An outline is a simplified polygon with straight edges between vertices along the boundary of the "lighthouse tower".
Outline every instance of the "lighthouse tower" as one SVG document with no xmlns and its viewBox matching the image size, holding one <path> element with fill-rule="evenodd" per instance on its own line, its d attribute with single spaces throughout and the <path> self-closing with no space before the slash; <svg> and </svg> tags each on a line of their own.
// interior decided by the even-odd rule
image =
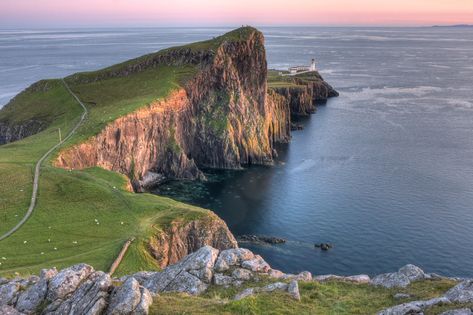
<svg viewBox="0 0 473 315">
<path fill-rule="evenodd" d="M 311 65 L 310 67 L 310 71 L 316 71 L 316 64 L 315 59 L 312 59 Z"/>
</svg>

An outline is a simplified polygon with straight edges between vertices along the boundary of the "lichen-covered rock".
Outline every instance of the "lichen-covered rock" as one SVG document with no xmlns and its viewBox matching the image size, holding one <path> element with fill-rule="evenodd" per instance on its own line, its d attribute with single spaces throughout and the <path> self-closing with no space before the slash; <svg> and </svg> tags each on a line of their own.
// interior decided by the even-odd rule
<svg viewBox="0 0 473 315">
<path fill-rule="evenodd" d="M 341 281 L 357 283 L 370 283 L 371 279 L 368 275 L 363 275 L 343 276 L 334 275 L 328 274 L 330 275 L 320 275 L 313 278 L 313 280 L 320 282 L 336 280 L 337 281 Z"/>
<path fill-rule="evenodd" d="M 410 264 L 404 266 L 399 269 L 398 273 L 405 275 L 411 282 L 414 281 L 423 279 L 427 277 L 427 276 L 422 269 L 414 265 Z"/>
<path fill-rule="evenodd" d="M 224 286 L 228 286 L 232 284 L 234 280 L 232 277 L 224 275 L 220 273 L 215 273 L 214 276 L 213 282 L 215 285 Z"/>
<path fill-rule="evenodd" d="M 286 291 L 288 288 L 288 284 L 281 282 L 276 282 L 267 285 L 261 288 L 254 288 L 256 292 L 272 292 L 277 290 L 282 291 Z"/>
<path fill-rule="evenodd" d="M 279 270 L 271 269 L 268 273 L 269 277 L 276 279 L 280 279 L 284 277 L 286 274 Z"/>
<path fill-rule="evenodd" d="M 215 264 L 215 270 L 218 272 L 222 272 L 228 270 L 232 266 L 241 266 L 242 262 L 249 260 L 255 259 L 255 255 L 247 249 L 241 248 L 236 248 L 234 249 L 230 249 L 221 251 Z"/>
<path fill-rule="evenodd" d="M 298 281 L 296 280 L 292 280 L 289 285 L 288 287 L 288 291 L 291 297 L 296 300 L 299 301 L 301 300 L 301 298 L 299 290 Z"/>
<path fill-rule="evenodd" d="M 266 273 L 271 269 L 269 265 L 261 256 L 257 255 L 252 259 L 243 261 L 241 264 L 241 267 L 256 272 Z"/>
<path fill-rule="evenodd" d="M 150 305 L 152 304 L 152 297 L 150 293 L 147 289 L 140 286 L 137 280 L 133 278 L 130 278 L 124 282 L 122 286 L 115 288 L 111 296 L 109 306 L 106 312 L 106 315 L 143 315 L 148 314 Z"/>
<path fill-rule="evenodd" d="M 253 273 L 250 271 L 245 269 L 239 268 L 238 268 L 234 270 L 233 269 L 232 276 L 234 279 L 247 281 L 252 279 L 253 277 Z"/>
<path fill-rule="evenodd" d="M 420 314 L 424 310 L 429 307 L 436 305 L 448 304 L 451 302 L 445 297 L 438 298 L 434 298 L 429 300 L 421 301 L 415 301 L 397 305 L 379 312 L 378 315 L 401 315 Z"/>
<path fill-rule="evenodd" d="M 402 274 L 395 272 L 397 273 L 388 273 L 379 275 L 375 277 L 371 280 L 371 284 L 378 286 L 382 286 L 388 288 L 402 287 L 400 288 L 406 287 L 410 284 L 410 280 L 409 279 L 406 275 Z"/>
<path fill-rule="evenodd" d="M 11 306 L 9 305 L 0 305 L 0 314 L 3 315 L 25 315 L 25 313 L 20 312 Z"/>
<path fill-rule="evenodd" d="M 446 297 L 453 302 L 462 303 L 472 303 L 473 301 L 473 280 L 467 280 L 460 283 L 446 292 L 445 297 Z"/>
<path fill-rule="evenodd" d="M 248 288 L 239 293 L 233 299 L 237 301 L 243 299 L 249 296 L 251 296 L 255 294 L 255 292 L 254 288 Z"/>
<path fill-rule="evenodd" d="M 409 264 L 399 269 L 397 272 L 391 273 L 382 274 L 375 277 L 371 280 L 371 284 L 381 286 L 388 288 L 399 287 L 405 287 L 409 285 L 413 281 L 429 278 L 431 277 L 423 272 L 425 271 L 414 265 Z"/>
<path fill-rule="evenodd" d="M 463 309 L 450 310 L 442 313 L 439 315 L 472 315 L 473 313 L 471 309 L 467 308 L 461 308 Z"/>
<path fill-rule="evenodd" d="M 49 280 L 57 274 L 57 270 L 55 269 L 43 269 L 40 274 L 39 280 L 28 288 L 23 292 L 19 296 L 18 300 L 16 304 L 16 309 L 24 313 L 29 314 L 33 313 L 41 304 L 45 300 L 48 288 L 48 284 Z"/>
<path fill-rule="evenodd" d="M 396 300 L 400 300 L 410 298 L 411 296 L 410 294 L 402 293 L 397 293 L 392 297 Z"/>
<path fill-rule="evenodd" d="M 67 298 L 59 304 L 58 302 L 50 304 L 43 313 L 46 314 L 76 314 L 101 315 L 107 307 L 109 294 L 108 292 L 112 285 L 112 282 L 110 276 L 104 272 L 98 271 L 91 274 L 85 279 L 81 283 L 74 292 L 67 296 Z"/>
<path fill-rule="evenodd" d="M 19 283 L 15 282 L 11 282 L 7 283 L 0 286 L 0 305 L 14 304 L 16 301 L 18 293 L 19 293 L 20 287 Z"/>
<path fill-rule="evenodd" d="M 74 292 L 81 283 L 83 281 L 88 278 L 90 274 L 94 271 L 93 267 L 86 264 L 79 264 L 62 270 L 49 281 L 49 289 L 47 295 L 47 299 L 52 302 L 57 300 L 61 300 L 65 298 L 70 294 Z"/>
<path fill-rule="evenodd" d="M 143 286 L 154 293 L 165 292 L 185 292 L 191 294 L 199 294 L 206 290 L 212 279 L 213 273 L 213 268 L 218 255 L 219 251 L 209 246 L 204 246 L 197 251 L 187 256 L 180 262 L 166 268 L 161 272 L 157 273 L 144 282 Z"/>
</svg>

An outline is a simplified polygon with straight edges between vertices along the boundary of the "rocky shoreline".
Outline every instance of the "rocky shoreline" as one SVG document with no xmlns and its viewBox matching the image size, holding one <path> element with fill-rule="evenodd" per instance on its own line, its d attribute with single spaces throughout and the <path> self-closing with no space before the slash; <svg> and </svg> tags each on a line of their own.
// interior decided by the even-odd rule
<svg viewBox="0 0 473 315">
<path fill-rule="evenodd" d="M 173 292 L 186 293 L 190 295 L 199 295 L 207 291 L 210 286 L 241 287 L 246 281 L 256 285 L 243 289 L 233 297 L 235 301 L 260 293 L 265 293 L 278 291 L 287 293 L 292 299 L 298 301 L 302 298 L 299 289 L 299 282 L 316 282 L 339 281 L 388 288 L 404 288 L 415 281 L 424 280 L 449 279 L 459 283 L 441 296 L 427 300 L 413 301 L 397 305 L 378 312 L 379 315 L 395 315 L 422 314 L 423 310 L 436 305 L 446 305 L 454 303 L 473 303 L 473 279 L 448 278 L 425 272 L 417 266 L 407 264 L 396 272 L 378 275 L 371 279 L 368 275 L 341 276 L 335 275 L 322 275 L 314 276 L 307 271 L 296 274 L 288 274 L 274 269 L 261 257 L 244 248 L 234 248 L 220 251 L 210 246 L 204 246 L 175 264 L 167 267 L 160 272 L 140 272 L 119 278 L 112 278 L 109 274 L 99 271 L 86 264 L 78 264 L 58 272 L 55 268 L 41 271 L 40 275 L 27 278 L 4 279 L 0 278 L 0 313 L 13 315 L 30 314 L 87 314 L 91 315 L 114 314 L 147 314 L 154 298 L 162 293 Z M 399 293 L 394 295 L 394 299 L 405 299 L 411 297 L 405 294 Z M 471 314 L 471 310 L 463 309 L 455 313 L 450 312 L 445 314 Z M 257 286 L 262 279 L 272 280 L 270 284 Z"/>
</svg>

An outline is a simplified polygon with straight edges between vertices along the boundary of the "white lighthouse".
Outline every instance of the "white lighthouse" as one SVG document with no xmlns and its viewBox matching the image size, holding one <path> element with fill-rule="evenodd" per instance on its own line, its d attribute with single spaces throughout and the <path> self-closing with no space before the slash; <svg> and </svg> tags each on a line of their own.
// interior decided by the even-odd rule
<svg viewBox="0 0 473 315">
<path fill-rule="evenodd" d="M 315 59 L 312 59 L 311 65 L 310 67 L 310 71 L 316 71 L 316 63 Z"/>
</svg>

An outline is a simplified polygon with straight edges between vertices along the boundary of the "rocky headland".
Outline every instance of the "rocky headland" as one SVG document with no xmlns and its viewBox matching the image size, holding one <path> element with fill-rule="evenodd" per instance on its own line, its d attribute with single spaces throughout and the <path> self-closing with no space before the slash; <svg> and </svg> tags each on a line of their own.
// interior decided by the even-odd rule
<svg viewBox="0 0 473 315">
<path fill-rule="evenodd" d="M 246 26 L 203 44 L 171 48 L 86 76 L 76 74 L 65 79 L 74 91 L 74 86 L 100 83 L 104 81 L 125 78 L 159 67 L 170 67 L 174 68 L 191 67 L 193 72 L 165 97 L 154 101 L 109 123 L 97 134 L 60 152 L 54 162 L 55 166 L 70 169 L 82 169 L 97 166 L 127 175 L 135 191 L 142 191 L 167 179 L 205 179 L 202 168 L 236 169 L 253 164 L 271 164 L 276 155 L 275 144 L 287 142 L 291 139 L 291 117 L 314 113 L 317 104 L 339 94 L 316 72 L 289 77 L 275 76 L 274 71 L 268 71 L 263 33 Z M 42 119 L 12 122 L 0 113 L 0 144 L 15 141 L 36 133 L 47 127 L 48 123 Z M 24 93 L 31 93 L 31 88 Z"/>
</svg>

